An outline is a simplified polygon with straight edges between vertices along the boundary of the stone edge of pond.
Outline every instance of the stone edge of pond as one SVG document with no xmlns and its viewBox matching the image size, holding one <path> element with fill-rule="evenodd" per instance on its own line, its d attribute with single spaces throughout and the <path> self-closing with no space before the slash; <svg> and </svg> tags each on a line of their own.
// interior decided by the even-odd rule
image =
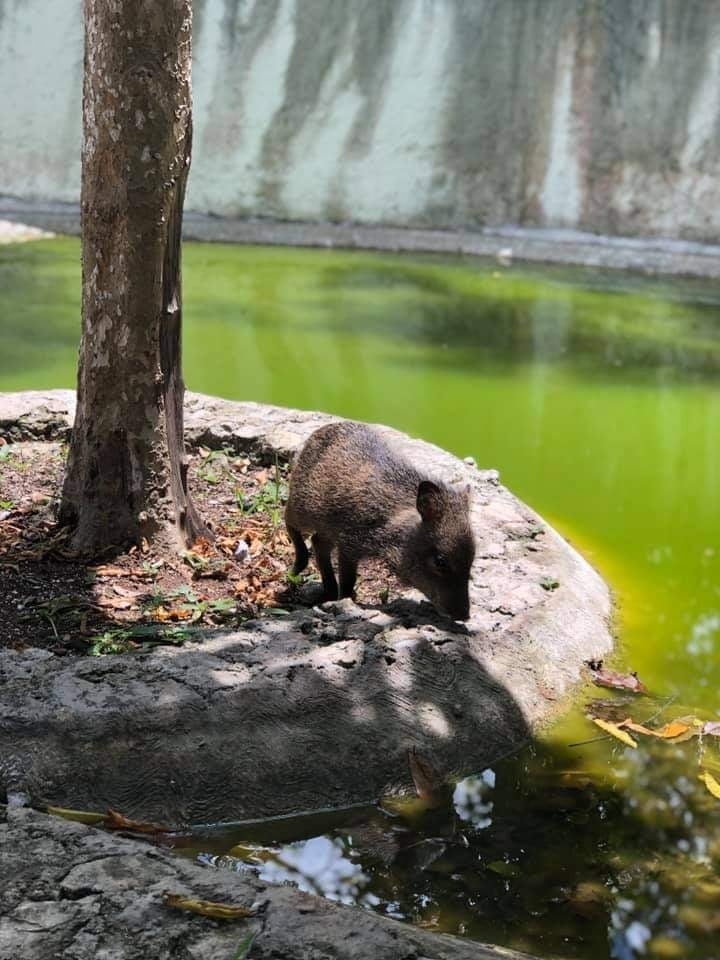
<svg viewBox="0 0 720 960">
<path fill-rule="evenodd" d="M 513 260 L 616 270 L 628 270 L 652 275 L 720 279 L 720 246 L 662 237 L 631 237 L 594 234 L 566 228 L 542 228 L 507 226 L 455 230 L 325 222 L 296 222 L 218 217 L 186 209 L 183 232 L 185 240 L 247 244 L 370 250 L 390 252 L 431 253 L 499 259 L 505 265 Z M 80 235 L 79 206 L 71 203 L 33 203 L 0 196 L 0 216 L 10 223 L 73 235 Z"/>
<path fill-rule="evenodd" d="M 137 960 L 153 957 L 225 960 L 247 955 L 238 950 L 247 936 L 256 934 L 250 955 L 258 960 L 281 957 L 285 960 L 401 960 L 520 960 L 527 955 L 442 934 L 428 932 L 363 910 L 345 906 L 283 886 L 269 886 L 249 875 L 202 866 L 146 844 L 26 809 L 10 807 L 0 811 L 0 874 L 5 878 L 0 888 L 0 957 L 28 960 L 90 960 L 101 955 Z M 236 922 L 213 920 L 168 907 L 162 899 L 165 891 L 187 897 L 257 908 L 256 917 Z"/>
<path fill-rule="evenodd" d="M 421 468 L 447 480 L 471 483 L 474 491 L 473 523 L 479 545 L 471 590 L 473 612 L 467 628 L 450 625 L 412 592 L 382 609 L 345 601 L 261 618 L 180 648 L 161 648 L 134 656 L 63 659 L 40 649 L 0 654 L 0 787 L 41 804 L 98 809 L 113 806 L 129 815 L 173 824 L 247 819 L 375 800 L 380 794 L 411 785 L 406 752 L 415 747 L 443 777 L 480 769 L 522 745 L 562 705 L 581 676 L 583 661 L 604 656 L 612 648 L 610 593 L 599 575 L 541 518 L 504 488 L 493 470 L 480 470 L 433 446 L 382 427 L 394 443 Z M 186 435 L 190 443 L 251 453 L 265 462 L 290 456 L 316 427 L 332 419 L 327 415 L 187 394 Z M 0 433 L 10 439 L 43 439 L 68 435 L 74 392 L 0 394 Z"/>
</svg>

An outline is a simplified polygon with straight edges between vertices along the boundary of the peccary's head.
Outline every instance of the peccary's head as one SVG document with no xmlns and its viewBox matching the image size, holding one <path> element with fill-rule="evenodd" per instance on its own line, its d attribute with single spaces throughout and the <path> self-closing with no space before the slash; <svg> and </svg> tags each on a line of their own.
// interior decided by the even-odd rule
<svg viewBox="0 0 720 960">
<path fill-rule="evenodd" d="M 403 553 L 401 574 L 408 583 L 420 590 L 442 611 L 454 619 L 465 620 L 469 618 L 469 588 L 470 570 L 475 556 L 475 544 L 469 517 L 470 495 L 469 487 L 458 491 L 423 479 L 418 485 L 416 506 L 422 520 L 416 527 Z"/>
</svg>

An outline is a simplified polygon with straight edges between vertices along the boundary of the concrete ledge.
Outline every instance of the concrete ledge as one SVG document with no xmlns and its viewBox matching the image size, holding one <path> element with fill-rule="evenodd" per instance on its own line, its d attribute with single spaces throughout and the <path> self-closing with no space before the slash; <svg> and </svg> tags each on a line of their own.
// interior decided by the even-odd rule
<svg viewBox="0 0 720 960">
<path fill-rule="evenodd" d="M 481 768 L 527 741 L 569 695 L 586 659 L 605 655 L 611 648 L 609 591 L 598 575 L 552 528 L 500 484 L 495 471 L 479 470 L 434 447 L 383 427 L 391 441 L 421 468 L 450 481 L 470 482 L 474 491 L 473 525 L 479 542 L 471 589 L 472 613 L 466 628 L 450 624 L 412 591 L 386 608 L 360 607 L 348 601 L 261 618 L 178 649 L 158 649 L 147 654 L 67 660 L 40 650 L 0 655 L 0 787 L 29 795 L 33 801 L 85 808 L 117 807 L 130 815 L 178 823 L 244 819 L 368 800 L 409 784 L 407 749 L 415 746 L 448 776 Z M 189 395 L 186 407 L 187 439 L 211 446 L 230 445 L 264 459 L 289 456 L 317 426 L 331 419 L 325 415 Z M 0 395 L 0 425 L 12 437 L 67 433 L 71 392 Z M 547 591 L 542 581 L 550 575 L 559 585 Z"/>
<path fill-rule="evenodd" d="M 509 251 L 515 260 L 635 271 L 650 274 L 716 279 L 720 277 L 720 246 L 655 237 L 611 237 L 572 230 L 529 228 L 511 226 L 487 228 L 482 230 L 444 230 L 344 223 L 315 223 L 223 218 L 186 210 L 184 221 L 184 239 L 191 240 L 253 244 L 459 254 L 481 257 L 506 257 Z M 79 208 L 73 204 L 31 204 L 0 196 L 0 218 L 60 233 L 80 235 Z"/>
</svg>

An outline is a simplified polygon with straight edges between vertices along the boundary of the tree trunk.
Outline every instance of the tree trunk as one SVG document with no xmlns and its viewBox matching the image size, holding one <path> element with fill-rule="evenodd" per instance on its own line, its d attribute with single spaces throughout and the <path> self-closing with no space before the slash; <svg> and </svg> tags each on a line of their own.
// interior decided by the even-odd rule
<svg viewBox="0 0 720 960">
<path fill-rule="evenodd" d="M 183 204 L 191 151 L 191 0 L 85 0 L 85 60 L 83 105 L 82 190 L 82 334 L 78 380 L 78 399 L 59 520 L 73 527 L 73 549 L 90 554 L 140 539 L 191 542 L 204 529 L 189 499 L 183 440 L 183 383 L 181 371 L 181 315 L 180 248 Z"/>
</svg>

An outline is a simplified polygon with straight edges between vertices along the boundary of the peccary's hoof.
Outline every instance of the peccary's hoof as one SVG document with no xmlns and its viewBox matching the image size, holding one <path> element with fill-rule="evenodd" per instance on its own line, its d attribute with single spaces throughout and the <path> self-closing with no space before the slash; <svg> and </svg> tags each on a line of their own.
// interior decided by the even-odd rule
<svg viewBox="0 0 720 960">
<path fill-rule="evenodd" d="M 300 586 L 298 592 L 300 601 L 306 605 L 315 606 L 324 602 L 328 599 L 326 592 L 321 583 L 311 581 L 305 583 Z"/>
</svg>

